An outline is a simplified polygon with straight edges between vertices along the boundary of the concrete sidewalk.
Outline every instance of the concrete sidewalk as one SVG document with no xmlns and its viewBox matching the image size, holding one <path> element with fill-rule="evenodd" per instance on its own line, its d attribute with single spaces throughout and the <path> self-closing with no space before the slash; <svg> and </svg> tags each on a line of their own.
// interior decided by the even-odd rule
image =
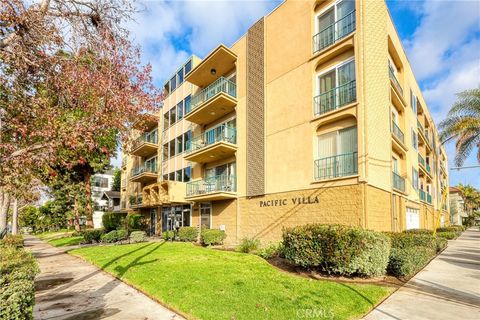
<svg viewBox="0 0 480 320">
<path fill-rule="evenodd" d="M 411 320 L 422 319 L 431 320 L 450 319 L 475 320 L 480 319 L 480 233 L 477 226 L 466 231 L 457 240 L 449 241 L 448 247 L 419 273 L 365 317 L 366 320 L 406 319 Z"/>
<path fill-rule="evenodd" d="M 141 319 L 145 320 L 149 319 L 183 319 L 183 318 L 154 301 L 145 295 L 81 259 L 68 255 L 61 250 L 28 235 L 25 240 L 26 248 L 32 252 L 39 262 L 41 273 L 36 279 L 36 301 L 34 309 L 34 319 L 77 319 L 81 320 L 96 319 Z"/>
</svg>

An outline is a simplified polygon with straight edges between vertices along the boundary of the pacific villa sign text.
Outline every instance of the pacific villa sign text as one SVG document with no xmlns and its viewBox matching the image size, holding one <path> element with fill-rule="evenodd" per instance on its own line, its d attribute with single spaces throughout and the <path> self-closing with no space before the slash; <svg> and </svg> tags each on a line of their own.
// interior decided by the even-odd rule
<svg viewBox="0 0 480 320">
<path fill-rule="evenodd" d="M 269 207 L 284 206 L 288 205 L 290 199 L 290 203 L 294 205 L 305 204 L 305 205 L 312 204 L 318 204 L 319 200 L 318 196 L 313 197 L 307 196 L 309 197 L 296 197 L 288 199 L 286 198 L 282 199 L 268 200 L 263 200 L 259 201 L 259 206 L 262 207 Z"/>
</svg>

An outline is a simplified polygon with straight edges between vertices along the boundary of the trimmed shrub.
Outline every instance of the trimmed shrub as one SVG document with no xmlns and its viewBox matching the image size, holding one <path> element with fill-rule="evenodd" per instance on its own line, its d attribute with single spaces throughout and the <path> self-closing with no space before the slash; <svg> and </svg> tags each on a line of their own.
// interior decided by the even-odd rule
<svg viewBox="0 0 480 320">
<path fill-rule="evenodd" d="M 437 238 L 431 234 L 415 233 L 404 233 L 386 232 L 385 234 L 390 237 L 391 241 L 391 248 L 399 248 L 401 249 L 414 247 L 419 246 L 426 247 L 436 251 L 437 249 Z"/>
<path fill-rule="evenodd" d="M 146 234 L 145 231 L 134 231 L 130 233 L 129 239 L 130 243 L 136 243 L 145 242 L 149 239 L 148 238 Z"/>
<path fill-rule="evenodd" d="M 284 243 L 281 242 L 277 243 L 273 243 L 257 251 L 256 254 L 266 260 L 271 259 L 275 257 L 281 257 L 283 254 L 283 244 Z"/>
<path fill-rule="evenodd" d="M 125 213 L 107 212 L 105 212 L 102 217 L 102 223 L 104 228 L 106 232 L 119 229 L 123 227 L 125 217 Z"/>
<path fill-rule="evenodd" d="M 22 248 L 17 248 L 14 246 L 5 246 L 0 251 L 0 319 L 10 320 L 25 319 L 32 319 L 33 306 L 35 301 L 35 293 L 34 278 L 39 272 L 39 268 L 33 256 Z"/>
<path fill-rule="evenodd" d="M 437 228 L 437 232 L 461 232 L 465 231 L 465 227 L 464 226 L 456 225 L 451 225 L 453 226 Z"/>
<path fill-rule="evenodd" d="M 191 242 L 197 241 L 198 236 L 198 232 L 197 228 L 193 227 L 180 227 L 178 231 L 178 237 L 180 241 Z"/>
<path fill-rule="evenodd" d="M 83 236 L 84 240 L 83 242 L 88 244 L 91 243 L 97 243 L 101 241 L 101 238 L 104 233 L 104 229 L 100 228 L 96 229 L 92 229 L 86 230 L 83 232 Z"/>
<path fill-rule="evenodd" d="M 175 232 L 173 231 L 166 231 L 162 233 L 162 238 L 167 241 L 173 241 L 175 238 Z"/>
<path fill-rule="evenodd" d="M 3 246 L 11 246 L 17 248 L 23 248 L 24 246 L 24 241 L 22 235 L 14 235 L 8 234 L 1 240 L 0 244 Z"/>
<path fill-rule="evenodd" d="M 437 237 L 443 238 L 448 240 L 452 240 L 457 238 L 458 236 L 459 235 L 455 232 L 448 231 L 444 231 L 442 232 L 437 232 Z"/>
<path fill-rule="evenodd" d="M 257 250 L 260 245 L 260 241 L 259 239 L 251 238 L 244 238 L 241 243 L 236 249 L 236 251 L 245 253 L 249 253 L 253 251 Z"/>
<path fill-rule="evenodd" d="M 438 253 L 447 247 L 448 243 L 447 239 L 440 237 L 436 237 L 436 252 Z"/>
<path fill-rule="evenodd" d="M 392 275 L 398 277 L 406 277 L 408 278 L 412 276 L 424 267 L 435 254 L 435 251 L 431 249 L 426 247 L 418 246 L 419 247 L 399 248 L 392 248 L 391 251 L 387 271 Z"/>
<path fill-rule="evenodd" d="M 143 216 L 140 214 L 133 213 L 135 214 L 128 214 L 125 219 L 125 226 L 128 231 L 134 231 L 143 230 L 144 228 Z"/>
<path fill-rule="evenodd" d="M 125 240 L 128 238 L 128 234 L 127 230 L 120 229 L 118 230 L 114 230 L 102 235 L 101 237 L 101 241 L 105 243 L 112 243 L 120 241 Z"/>
<path fill-rule="evenodd" d="M 71 236 L 75 237 L 79 236 L 83 236 L 84 232 L 84 230 L 79 230 L 81 231 L 76 231 L 72 232 Z"/>
<path fill-rule="evenodd" d="M 390 239 L 385 235 L 381 233 L 358 228 L 339 225 L 329 225 L 312 224 L 308 225 L 285 229 L 283 233 L 284 257 L 296 265 L 308 268 L 318 268 L 325 272 L 342 275 L 376 276 L 384 273 L 387 267 L 390 248 Z"/>
<path fill-rule="evenodd" d="M 408 230 L 404 230 L 403 233 L 409 233 L 420 234 L 433 235 L 433 231 L 432 230 L 424 229 L 410 229 Z"/>
<path fill-rule="evenodd" d="M 226 235 L 225 231 L 217 229 L 203 229 L 201 232 L 201 240 L 202 244 L 209 246 L 210 245 L 221 245 L 226 237 Z"/>
</svg>

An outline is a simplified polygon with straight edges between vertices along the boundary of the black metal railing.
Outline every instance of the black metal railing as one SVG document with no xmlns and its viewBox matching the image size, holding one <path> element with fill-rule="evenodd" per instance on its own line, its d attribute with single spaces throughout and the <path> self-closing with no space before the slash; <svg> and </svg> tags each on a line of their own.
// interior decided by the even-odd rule
<svg viewBox="0 0 480 320">
<path fill-rule="evenodd" d="M 356 81 L 352 79 L 352 81 L 334 88 L 328 91 L 314 97 L 314 115 L 316 116 L 324 114 L 331 111 L 335 110 L 355 101 L 356 101 Z"/>
<path fill-rule="evenodd" d="M 313 53 L 315 53 L 323 50 L 351 33 L 355 30 L 355 10 L 354 10 L 337 21 L 320 31 L 313 36 Z"/>
<path fill-rule="evenodd" d="M 316 180 L 322 180 L 353 175 L 358 173 L 358 152 L 353 152 L 334 156 L 318 159 L 314 161 L 314 176 Z"/>
</svg>

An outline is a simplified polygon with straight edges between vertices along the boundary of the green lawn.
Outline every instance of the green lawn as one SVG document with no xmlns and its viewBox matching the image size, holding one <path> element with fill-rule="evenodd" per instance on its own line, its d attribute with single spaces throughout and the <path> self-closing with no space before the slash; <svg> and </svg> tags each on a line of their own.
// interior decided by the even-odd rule
<svg viewBox="0 0 480 320">
<path fill-rule="evenodd" d="M 50 240 L 56 238 L 64 237 L 70 235 L 72 231 L 68 231 L 67 229 L 62 229 L 58 231 L 49 231 L 41 233 L 33 234 L 37 237 L 42 240 Z"/>
<path fill-rule="evenodd" d="M 76 245 L 80 244 L 83 240 L 83 236 L 72 236 L 68 237 L 57 238 L 49 240 L 48 239 L 48 243 L 56 247 L 60 247 L 67 246 Z"/>
<path fill-rule="evenodd" d="M 69 253 L 82 257 L 160 300 L 174 310 L 178 310 L 188 317 L 194 319 L 290 319 L 304 318 L 314 312 L 318 315 L 323 314 L 325 319 L 348 319 L 361 317 L 390 292 L 389 288 L 373 285 L 358 285 L 308 279 L 285 273 L 276 269 L 259 257 L 249 254 L 221 251 L 198 247 L 188 243 L 164 243 L 153 242 L 147 243 L 106 247 L 90 247 L 73 250 Z"/>
</svg>

